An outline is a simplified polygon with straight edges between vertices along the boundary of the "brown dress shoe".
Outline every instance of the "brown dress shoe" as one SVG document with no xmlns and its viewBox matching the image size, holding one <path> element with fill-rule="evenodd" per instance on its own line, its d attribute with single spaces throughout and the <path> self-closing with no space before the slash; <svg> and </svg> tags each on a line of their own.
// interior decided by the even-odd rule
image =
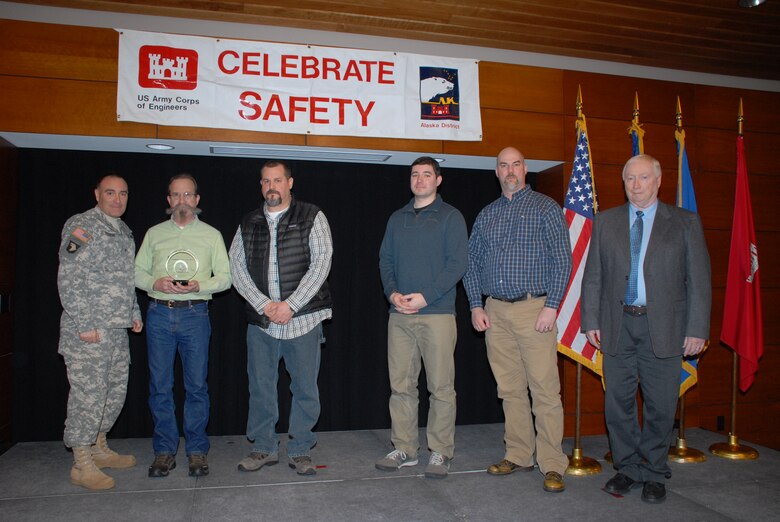
<svg viewBox="0 0 780 522">
<path fill-rule="evenodd" d="M 543 489 L 548 492 L 563 492 L 565 489 L 565 485 L 562 477 L 559 473 L 552 471 L 546 473 L 544 478 Z"/>
<path fill-rule="evenodd" d="M 518 471 L 529 472 L 533 470 L 534 466 L 527 466 L 527 467 L 518 465 L 506 459 L 504 459 L 496 464 L 491 465 L 487 469 L 487 473 L 494 475 L 507 475 Z"/>
</svg>

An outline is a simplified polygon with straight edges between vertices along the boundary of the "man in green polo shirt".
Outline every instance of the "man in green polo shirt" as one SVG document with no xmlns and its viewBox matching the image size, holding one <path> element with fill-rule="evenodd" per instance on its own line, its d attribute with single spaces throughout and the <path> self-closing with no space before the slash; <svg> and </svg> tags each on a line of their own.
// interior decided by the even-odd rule
<svg viewBox="0 0 780 522">
<path fill-rule="evenodd" d="M 174 468 L 179 439 L 173 396 L 174 364 L 177 350 L 181 358 L 186 392 L 183 425 L 190 476 L 208 475 L 207 453 L 210 447 L 206 432 L 209 416 L 209 400 L 207 382 L 208 356 L 211 328 L 208 313 L 208 302 L 214 293 L 228 289 L 231 284 L 229 261 L 221 232 L 198 219 L 200 197 L 195 179 L 190 174 L 180 174 L 170 179 L 168 199 L 170 219 L 148 230 L 135 261 L 135 285 L 149 294 L 150 301 L 147 317 L 147 342 L 150 373 L 150 392 L 149 403 L 154 423 L 153 445 L 155 458 L 148 471 L 149 477 L 165 477 Z"/>
</svg>

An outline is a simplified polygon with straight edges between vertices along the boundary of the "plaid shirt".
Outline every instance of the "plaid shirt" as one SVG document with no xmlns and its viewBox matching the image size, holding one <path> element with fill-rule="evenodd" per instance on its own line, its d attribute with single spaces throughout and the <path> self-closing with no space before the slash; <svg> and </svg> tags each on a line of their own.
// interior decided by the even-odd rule
<svg viewBox="0 0 780 522">
<path fill-rule="evenodd" d="M 296 312 L 313 298 L 327 278 L 330 270 L 333 247 L 329 224 L 323 213 L 319 212 L 315 219 L 309 238 L 311 257 L 309 268 L 296 289 L 286 300 L 292 311 Z M 242 234 L 239 226 L 232 242 L 229 254 L 233 286 L 260 315 L 266 305 L 273 301 L 279 301 L 280 297 L 278 265 L 276 248 L 271 248 L 269 254 L 269 296 L 264 295 L 257 287 L 251 277 L 247 267 Z M 333 311 L 329 308 L 293 317 L 285 326 L 271 322 L 268 328 L 261 328 L 265 333 L 277 339 L 293 339 L 308 333 L 324 320 L 331 318 Z M 268 224 L 271 244 L 275 246 L 279 219 L 283 214 L 273 219 L 265 212 Z"/>
<path fill-rule="evenodd" d="M 537 295 L 547 293 L 545 307 L 557 309 L 563 298 L 571 271 L 571 255 L 568 231 L 561 207 L 550 198 L 534 191 L 527 186 L 514 194 L 511 200 L 503 195 L 483 209 L 476 219 L 469 242 L 469 267 L 463 281 L 471 308 L 483 307 L 482 295 L 512 299 L 528 293 Z"/>
</svg>

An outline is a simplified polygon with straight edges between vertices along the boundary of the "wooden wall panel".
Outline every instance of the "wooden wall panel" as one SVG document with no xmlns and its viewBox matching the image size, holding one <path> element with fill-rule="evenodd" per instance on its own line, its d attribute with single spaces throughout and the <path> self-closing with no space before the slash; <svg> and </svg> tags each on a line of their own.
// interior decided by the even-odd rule
<svg viewBox="0 0 780 522">
<path fill-rule="evenodd" d="M 749 181 L 754 222 L 755 227 L 757 231 L 767 231 L 778 230 L 775 205 L 776 201 L 775 193 L 777 189 L 778 180 L 777 176 L 754 174 L 749 174 Z M 731 230 L 734 208 L 734 194 L 736 183 L 736 174 L 718 176 L 712 174 L 712 179 L 723 178 L 724 182 L 719 188 L 713 187 L 705 192 L 709 195 L 709 191 L 716 192 L 720 190 L 726 194 L 711 195 L 729 205 L 721 207 L 727 224 L 726 228 Z M 780 138 L 777 143 L 780 147 Z"/>
<path fill-rule="evenodd" d="M 780 288 L 780 265 L 777 261 L 780 257 L 780 232 L 776 229 L 772 231 L 757 231 L 756 238 L 759 254 L 760 274 L 760 281 L 763 288 Z M 778 316 L 764 316 L 769 320 L 775 322 Z"/>
<path fill-rule="evenodd" d="M 696 114 L 694 100 L 695 85 L 662 81 L 574 71 L 564 71 L 563 85 L 564 91 L 564 112 L 568 115 L 576 115 L 576 98 L 578 85 L 582 88 L 583 110 L 587 118 L 593 117 L 624 121 L 627 127 L 633 116 L 633 106 L 636 92 L 639 98 L 640 123 L 653 123 L 671 125 L 675 125 L 676 99 L 680 96 L 685 126 L 696 126 Z"/>
<path fill-rule="evenodd" d="M 707 128 L 697 128 L 694 138 L 700 156 L 697 168 L 709 171 L 722 171 L 736 173 L 736 142 L 737 134 L 735 125 L 733 130 L 722 130 Z M 746 132 L 744 135 L 745 153 L 748 172 L 751 176 L 755 174 L 763 174 L 780 175 L 780 167 L 777 161 L 777 152 L 780 135 L 776 134 Z"/>
<path fill-rule="evenodd" d="M 780 287 L 765 285 L 762 281 L 761 288 L 761 303 L 764 319 L 764 346 L 780 344 L 780 322 L 775 319 L 780 316 L 780 304 L 777 300 L 780 295 Z M 722 286 L 715 284 L 712 289 L 712 310 L 710 318 L 710 342 L 714 344 L 720 342 L 720 333 L 723 322 L 723 301 L 726 291 L 725 284 Z M 721 280 L 725 282 L 725 274 Z"/>
<path fill-rule="evenodd" d="M 705 228 L 709 230 L 723 230 L 728 232 L 726 241 L 729 241 L 733 217 L 735 180 L 735 172 L 720 172 L 704 171 L 699 169 L 693 179 L 695 184 L 698 210 Z"/>
<path fill-rule="evenodd" d="M 495 156 L 502 149 L 508 146 L 517 147 L 526 157 L 541 160 L 563 161 L 563 116 L 546 114 L 494 109 L 482 109 L 483 138 L 482 142 L 444 142 L 443 152 L 449 154 L 457 154 L 487 156 Z"/>
<path fill-rule="evenodd" d="M 561 70 L 505 64 L 490 62 L 480 62 L 479 66 L 480 88 L 480 103 L 483 108 L 491 108 L 559 114 L 563 112 L 563 92 L 562 88 L 563 74 Z"/>
<path fill-rule="evenodd" d="M 583 368 L 581 376 L 581 435 L 592 435 L 605 433 L 605 428 L 603 415 L 604 407 L 602 382 L 599 376 L 587 369 Z M 563 372 L 562 387 L 562 396 L 565 415 L 564 424 L 566 433 L 570 436 L 574 433 L 576 401 L 576 363 L 569 358 L 561 356 Z M 601 454 L 596 457 L 601 458 Z"/>
<path fill-rule="evenodd" d="M 761 132 L 774 133 L 778 132 L 778 117 L 780 113 L 780 98 L 777 93 L 707 86 L 696 86 L 696 92 L 695 105 L 698 118 L 698 125 L 702 127 L 732 131 L 736 131 L 739 100 L 742 96 L 745 120 L 744 133 Z"/>
<path fill-rule="evenodd" d="M 777 449 L 777 422 L 767 422 L 767 419 L 780 419 L 780 403 L 776 401 L 768 404 L 738 403 L 737 411 L 736 432 L 740 442 L 747 445 L 757 444 Z M 716 422 L 717 416 L 723 416 L 725 420 L 725 429 L 720 431 L 723 435 L 722 442 L 726 442 L 730 424 L 730 411 L 727 407 L 725 411 L 720 405 L 701 406 L 699 424 L 702 428 L 713 431 L 718 431 Z M 700 449 L 706 452 L 706 447 Z"/>
<path fill-rule="evenodd" d="M 2 117 L 0 129 L 4 131 L 52 134 L 63 134 L 132 137 L 154 137 L 157 133 L 154 125 L 116 121 L 116 84 L 80 81 L 40 79 L 12 76 L 0 76 L 0 113 Z"/>
<path fill-rule="evenodd" d="M 535 190 L 545 194 L 553 198 L 561 205 L 563 204 L 563 198 L 565 191 L 564 187 L 568 186 L 568 181 L 571 174 L 571 164 L 562 164 L 543 171 L 536 177 Z"/>
<path fill-rule="evenodd" d="M 61 78 L 113 82 L 117 82 L 118 33 L 111 29 L 80 27 L 7 20 L 0 19 L 0 74 L 5 75 L 40 77 L 54 79 Z"/>
<path fill-rule="evenodd" d="M 626 202 L 625 191 L 621 176 L 622 174 L 622 165 L 607 165 L 598 163 L 593 166 L 599 209 L 604 210 L 621 205 Z"/>
<path fill-rule="evenodd" d="M 632 144 L 628 129 L 630 125 L 629 121 L 595 118 L 586 116 L 591 150 L 594 162 L 616 165 L 622 167 L 632 154 Z M 674 139 L 674 127 L 670 125 L 649 124 L 642 124 L 645 131 L 644 150 L 658 159 L 665 171 L 676 171 L 676 147 Z M 576 135 L 574 131 L 575 116 L 567 116 L 565 128 L 569 131 L 570 136 L 566 136 L 566 159 L 570 161 L 573 157 Z"/>
</svg>

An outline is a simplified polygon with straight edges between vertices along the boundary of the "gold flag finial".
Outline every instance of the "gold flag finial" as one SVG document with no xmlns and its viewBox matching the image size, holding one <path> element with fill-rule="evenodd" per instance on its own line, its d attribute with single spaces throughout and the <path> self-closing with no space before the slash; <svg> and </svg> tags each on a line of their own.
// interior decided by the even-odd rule
<svg viewBox="0 0 780 522">
<path fill-rule="evenodd" d="M 743 124 L 744 120 L 743 107 L 743 102 L 741 96 L 740 98 L 739 107 L 737 120 L 738 126 L 738 135 L 741 136 L 743 135 Z"/>
<path fill-rule="evenodd" d="M 635 124 L 639 122 L 639 113 L 640 115 L 639 109 L 638 92 L 635 92 L 635 97 L 633 109 L 633 116 L 632 120 Z"/>
<path fill-rule="evenodd" d="M 676 125 L 677 129 L 681 129 L 682 127 L 682 116 L 680 100 L 679 96 L 677 96 L 676 113 Z"/>
<path fill-rule="evenodd" d="M 582 104 L 581 85 L 578 85 L 578 90 L 576 104 L 575 106 L 576 110 L 577 118 L 580 119 L 582 115 Z"/>
</svg>

